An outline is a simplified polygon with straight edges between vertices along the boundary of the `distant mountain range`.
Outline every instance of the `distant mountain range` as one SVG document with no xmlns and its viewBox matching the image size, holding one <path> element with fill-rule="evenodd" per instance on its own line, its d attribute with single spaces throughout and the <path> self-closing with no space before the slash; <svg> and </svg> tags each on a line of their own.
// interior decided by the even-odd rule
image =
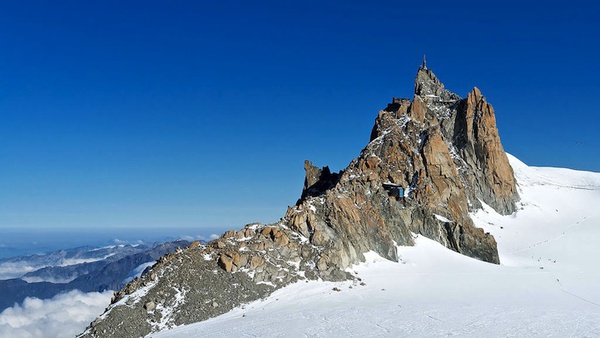
<svg viewBox="0 0 600 338">
<path fill-rule="evenodd" d="M 0 311 L 12 306 L 16 303 L 21 303 L 26 297 L 34 297 L 42 299 L 50 298 L 60 293 L 76 289 L 85 292 L 112 290 L 119 290 L 128 282 L 141 275 L 145 269 L 154 264 L 158 258 L 179 248 L 189 246 L 190 242 L 182 240 L 162 243 L 146 243 L 134 245 L 119 245 L 100 247 L 85 246 L 76 248 L 55 251 L 47 254 L 24 256 L 0 259 L 0 301 Z"/>
</svg>

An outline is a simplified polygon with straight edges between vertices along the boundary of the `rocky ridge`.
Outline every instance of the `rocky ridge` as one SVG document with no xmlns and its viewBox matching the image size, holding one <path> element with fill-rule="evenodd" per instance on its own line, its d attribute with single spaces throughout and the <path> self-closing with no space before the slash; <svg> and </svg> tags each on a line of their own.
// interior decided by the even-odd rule
<svg viewBox="0 0 600 338">
<path fill-rule="evenodd" d="M 377 115 L 368 146 L 339 174 L 305 161 L 306 179 L 301 197 L 277 224 L 250 224 L 239 230 L 229 231 L 207 245 L 193 244 L 189 247 L 163 257 L 146 273 L 118 292 L 104 314 L 91 324 L 82 337 L 137 337 L 173 326 L 200 321 L 226 312 L 235 307 L 267 295 L 276 289 L 298 280 L 309 279 L 339 280 L 355 278 L 345 269 L 364 258 L 363 253 L 372 250 L 391 260 L 398 260 L 396 245 L 413 245 L 413 232 L 435 240 L 455 251 L 491 263 L 500 263 L 494 237 L 473 226 L 469 212 L 486 204 L 504 214 L 513 213 L 518 198 L 513 173 L 499 139 L 493 108 L 476 87 L 463 99 L 447 90 L 432 72 L 423 64 L 416 75 L 414 99 L 395 99 Z"/>
</svg>

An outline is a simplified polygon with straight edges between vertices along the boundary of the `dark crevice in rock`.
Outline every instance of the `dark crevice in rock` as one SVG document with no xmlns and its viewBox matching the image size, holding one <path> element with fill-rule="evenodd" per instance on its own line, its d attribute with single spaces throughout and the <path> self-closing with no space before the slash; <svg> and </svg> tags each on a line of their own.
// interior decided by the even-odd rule
<svg viewBox="0 0 600 338">
<path fill-rule="evenodd" d="M 449 222 L 444 222 L 444 226 L 446 233 L 446 237 L 448 241 L 448 247 L 454 250 L 455 251 L 459 252 L 459 247 L 457 242 L 454 236 L 454 231 L 453 224 Z"/>
</svg>

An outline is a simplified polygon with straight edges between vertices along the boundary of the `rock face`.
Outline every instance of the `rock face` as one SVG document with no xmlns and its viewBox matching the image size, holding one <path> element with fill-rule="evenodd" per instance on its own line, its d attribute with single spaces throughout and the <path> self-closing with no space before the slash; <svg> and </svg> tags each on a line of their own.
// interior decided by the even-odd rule
<svg viewBox="0 0 600 338">
<path fill-rule="evenodd" d="M 395 99 L 377 115 L 369 143 L 343 172 L 333 173 L 326 167 L 321 169 L 305 161 L 306 179 L 301 197 L 278 223 L 269 225 L 251 224 L 238 231 L 228 231 L 218 239 L 205 246 L 197 244 L 164 257 L 148 272 L 117 293 L 105 314 L 91 324 L 82 336 L 101 337 L 135 337 L 172 326 L 200 321 L 226 312 L 236 306 L 265 296 L 276 289 L 301 279 L 339 280 L 353 278 L 345 269 L 364 258 L 363 253 L 372 250 L 391 260 L 398 260 L 396 245 L 413 245 L 413 234 L 420 234 L 435 240 L 455 251 L 491 263 L 500 263 L 494 237 L 473 226 L 469 212 L 486 203 L 502 214 L 512 213 L 518 200 L 513 173 L 499 139 L 493 109 L 476 87 L 465 100 L 448 91 L 429 69 L 423 66 L 416 75 L 414 99 Z"/>
<path fill-rule="evenodd" d="M 462 165 L 470 172 L 466 177 L 472 190 L 468 190 L 470 199 L 475 207 L 480 207 L 479 199 L 503 214 L 508 214 L 515 211 L 515 203 L 518 199 L 518 195 L 515 189 L 514 173 L 508 162 L 507 157 L 500 142 L 493 109 L 481 93 L 478 88 L 474 88 L 460 104 L 458 108 L 459 115 L 455 119 L 454 134 L 455 146 L 464 162 Z"/>
</svg>

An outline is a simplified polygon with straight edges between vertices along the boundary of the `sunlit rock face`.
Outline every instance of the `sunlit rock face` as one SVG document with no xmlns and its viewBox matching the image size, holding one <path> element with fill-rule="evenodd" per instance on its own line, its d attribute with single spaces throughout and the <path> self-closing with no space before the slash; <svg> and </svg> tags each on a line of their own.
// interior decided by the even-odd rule
<svg viewBox="0 0 600 338">
<path fill-rule="evenodd" d="M 363 253 L 371 251 L 391 260 L 398 260 L 396 245 L 413 245 L 413 234 L 421 234 L 465 255 L 491 263 L 499 263 L 495 238 L 473 225 L 469 212 L 480 207 L 484 202 L 503 214 L 513 213 L 518 198 L 513 172 L 499 139 L 493 109 L 476 87 L 464 100 L 446 89 L 432 72 L 423 65 L 416 75 L 414 98 L 410 99 L 395 99 L 377 114 L 369 143 L 347 168 L 334 174 L 326 167 L 320 169 L 307 160 L 304 165 L 306 175 L 303 192 L 296 205 L 289 207 L 284 217 L 276 224 L 250 224 L 240 230 L 229 231 L 207 245 L 195 245 L 164 257 L 148 272 L 119 291 L 105 314 L 89 326 L 84 336 L 113 337 L 139 336 L 169 327 L 203 320 L 226 312 L 236 306 L 263 297 L 277 288 L 302 279 L 342 280 L 354 277 L 345 269 L 364 259 Z"/>
<path fill-rule="evenodd" d="M 328 169 L 326 177 L 328 183 L 321 193 L 304 194 L 297 206 L 289 210 L 285 218 L 292 228 L 318 239 L 318 244 L 324 246 L 331 265 L 344 268 L 348 262 L 360 261 L 362 252 L 373 250 L 390 259 L 395 259 L 395 244 L 412 245 L 411 232 L 422 234 L 466 255 L 489 262 L 498 263 L 496 244 L 493 237 L 474 227 L 468 213 L 481 206 L 481 200 L 503 214 L 513 213 L 518 197 L 513 172 L 500 141 L 492 107 L 476 87 L 464 100 L 446 89 L 430 69 L 421 66 L 415 79 L 415 91 L 413 99 L 396 99 L 377 115 L 370 142 L 361 153 L 345 170 L 338 174 L 339 180 L 332 186 Z M 399 198 L 391 195 L 389 187 L 393 184 L 402 188 L 404 196 Z M 319 185 L 314 179 L 317 169 L 309 168 L 306 175 L 314 187 Z"/>
</svg>

